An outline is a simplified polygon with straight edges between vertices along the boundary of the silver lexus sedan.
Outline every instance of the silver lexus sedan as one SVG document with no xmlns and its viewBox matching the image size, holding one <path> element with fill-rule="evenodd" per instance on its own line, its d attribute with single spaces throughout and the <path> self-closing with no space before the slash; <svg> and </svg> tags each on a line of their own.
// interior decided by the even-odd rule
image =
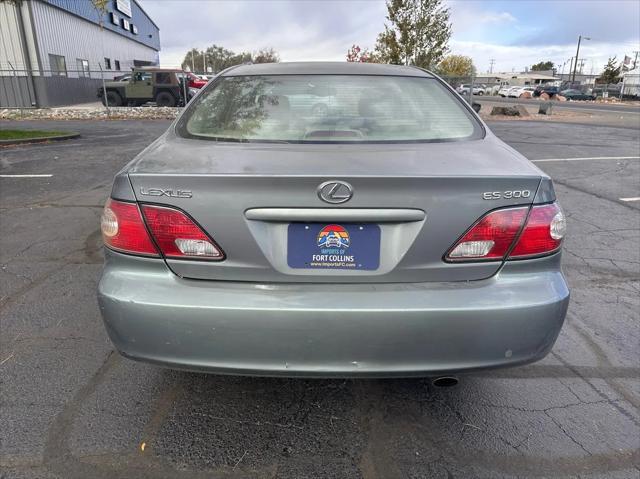
<svg viewBox="0 0 640 479">
<path fill-rule="evenodd" d="M 477 369 L 520 365 L 541 359 L 551 350 L 564 321 L 570 295 L 559 264 L 566 222 L 549 177 L 494 135 L 460 96 L 435 75 L 416 67 L 347 63 L 281 63 L 237 66 L 224 71 L 203 88 L 168 130 L 117 174 L 101 220 L 106 259 L 97 294 L 106 329 L 116 348 L 126 357 L 175 368 L 244 375 L 325 376 L 436 376 Z M 331 108 L 320 111 L 312 106 L 323 104 L 331 96 Z"/>
</svg>

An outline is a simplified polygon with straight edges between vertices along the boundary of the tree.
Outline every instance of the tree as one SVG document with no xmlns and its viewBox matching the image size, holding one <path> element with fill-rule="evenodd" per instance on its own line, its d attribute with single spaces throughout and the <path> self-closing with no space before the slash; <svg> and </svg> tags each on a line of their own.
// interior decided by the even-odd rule
<svg viewBox="0 0 640 479">
<path fill-rule="evenodd" d="M 184 59 L 181 64 L 181 69 L 185 69 L 196 70 L 196 62 L 195 60 L 197 56 L 200 60 L 202 57 L 202 51 L 198 50 L 197 48 L 193 48 L 187 52 Z"/>
<path fill-rule="evenodd" d="M 108 10 L 109 0 L 89 0 L 96 13 L 99 25 L 102 30 L 104 27 L 104 17 Z"/>
<path fill-rule="evenodd" d="M 253 53 L 252 58 L 252 62 L 257 64 L 260 63 L 276 63 L 280 61 L 278 53 L 272 48 L 264 48 Z"/>
<path fill-rule="evenodd" d="M 107 12 L 109 3 L 110 3 L 109 0 L 91 0 L 91 3 L 95 10 L 103 14 Z"/>
<path fill-rule="evenodd" d="M 614 56 L 613 58 L 609 58 L 607 63 L 604 68 L 602 75 L 597 79 L 598 83 L 607 83 L 605 84 L 614 83 L 618 83 L 620 80 L 622 65 L 616 66 L 616 57 Z"/>
<path fill-rule="evenodd" d="M 368 50 L 367 48 L 363 49 L 359 46 L 354 44 L 347 52 L 346 60 L 349 62 L 375 63 L 377 59 L 374 53 Z"/>
<path fill-rule="evenodd" d="M 430 68 L 438 64 L 448 51 L 448 42 L 451 36 L 450 11 L 443 4 L 443 0 L 387 0 L 387 19 L 390 23 L 385 25 L 385 31 L 379 34 L 375 48 L 377 56 L 381 62 L 396 64 L 415 65 L 425 68 Z"/>
<path fill-rule="evenodd" d="M 204 50 L 205 51 L 194 48 L 187 52 L 181 64 L 182 69 L 189 67 L 192 70 L 200 71 L 206 67 L 211 67 L 215 73 L 235 65 L 252 62 L 253 63 L 261 63 L 278 62 L 280 61 L 278 53 L 272 48 L 264 48 L 253 53 L 246 52 L 236 53 L 223 47 L 214 44 Z"/>
<path fill-rule="evenodd" d="M 548 71 L 553 69 L 554 67 L 554 63 L 550 61 L 542 61 L 538 63 L 531 66 L 531 70 L 534 71 Z"/>
<path fill-rule="evenodd" d="M 442 59 L 442 61 L 437 65 L 436 70 L 440 75 L 455 77 L 466 77 L 475 76 L 476 70 L 470 57 L 461 55 L 448 55 Z"/>
</svg>

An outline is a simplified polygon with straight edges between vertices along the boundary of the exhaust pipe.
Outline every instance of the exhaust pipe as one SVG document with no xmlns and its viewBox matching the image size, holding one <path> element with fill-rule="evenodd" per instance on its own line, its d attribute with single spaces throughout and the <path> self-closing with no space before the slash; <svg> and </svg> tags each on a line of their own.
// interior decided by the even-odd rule
<svg viewBox="0 0 640 479">
<path fill-rule="evenodd" d="M 459 381 L 457 377 L 453 376 L 443 376 L 432 379 L 432 385 L 439 388 L 446 388 L 453 387 L 457 385 Z"/>
</svg>

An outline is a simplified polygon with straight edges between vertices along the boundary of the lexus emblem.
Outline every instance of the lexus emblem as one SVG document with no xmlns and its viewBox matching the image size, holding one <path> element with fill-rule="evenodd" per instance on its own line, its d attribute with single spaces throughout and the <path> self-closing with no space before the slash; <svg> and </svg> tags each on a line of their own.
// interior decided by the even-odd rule
<svg viewBox="0 0 640 479">
<path fill-rule="evenodd" d="M 349 183 L 342 181 L 328 181 L 318 185 L 317 192 L 318 196 L 322 201 L 333 204 L 337 204 L 344 203 L 353 197 L 353 188 Z"/>
</svg>

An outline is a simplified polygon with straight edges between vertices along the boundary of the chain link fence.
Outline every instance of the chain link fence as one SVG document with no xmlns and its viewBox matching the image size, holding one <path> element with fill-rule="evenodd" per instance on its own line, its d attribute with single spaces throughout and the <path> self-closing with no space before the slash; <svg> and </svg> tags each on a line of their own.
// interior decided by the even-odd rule
<svg viewBox="0 0 640 479">
<path fill-rule="evenodd" d="M 591 95 L 597 98 L 614 98 L 623 101 L 636 101 L 640 100 L 640 74 L 636 75 L 630 75 L 625 78 L 623 82 L 612 84 L 596 84 L 572 83 L 568 81 L 549 83 L 545 85 L 558 85 L 560 91 L 571 89 L 578 90 L 586 94 Z M 472 97 L 493 96 L 508 96 L 507 89 L 511 87 L 526 87 L 534 89 L 545 84 L 531 85 L 515 85 L 505 81 L 501 84 L 496 82 L 492 83 L 482 82 L 473 77 L 467 76 L 443 76 L 442 78 L 468 101 L 472 103 Z"/>
<path fill-rule="evenodd" d="M 476 77 L 470 76 L 443 76 L 442 78 L 453 88 L 471 103 L 473 97 L 477 97 L 497 95 L 502 85 L 495 82 L 479 82 Z"/>
<path fill-rule="evenodd" d="M 122 88 L 130 89 L 136 85 L 128 83 L 132 76 L 132 72 L 112 70 L 47 70 L 7 69 L 0 69 L 0 109 L 29 109 L 67 106 L 99 102 L 105 97 L 110 89 L 114 91 L 114 85 L 110 82 L 122 82 Z M 178 72 L 178 86 L 175 82 L 171 83 L 175 107 L 184 104 L 184 98 L 190 98 L 189 88 L 185 79 L 185 74 Z M 137 93 L 150 96 L 146 102 L 153 102 L 154 86 L 149 80 L 139 84 L 144 91 Z M 126 102 L 116 106 L 127 106 Z M 165 90 L 168 85 L 163 85 Z"/>
<path fill-rule="evenodd" d="M 104 82 L 111 81 L 115 78 L 131 76 L 125 72 L 111 71 L 105 72 L 98 70 L 68 70 L 62 71 L 50 70 L 0 69 L 0 108 L 18 108 L 23 109 L 30 108 L 64 106 L 99 101 L 98 90 L 104 87 Z"/>
</svg>

